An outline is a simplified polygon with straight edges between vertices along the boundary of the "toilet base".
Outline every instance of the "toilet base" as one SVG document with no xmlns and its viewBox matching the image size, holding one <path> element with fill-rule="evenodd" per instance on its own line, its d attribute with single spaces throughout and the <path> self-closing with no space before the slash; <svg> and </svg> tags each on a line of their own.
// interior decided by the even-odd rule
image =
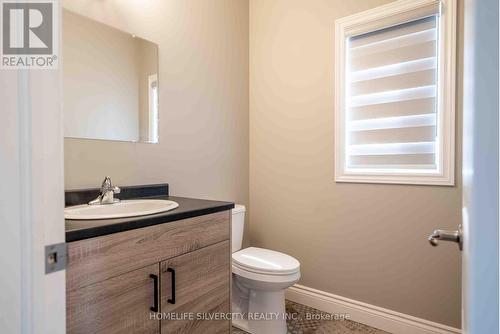
<svg viewBox="0 0 500 334">
<path fill-rule="evenodd" d="M 241 282 L 241 277 L 237 277 L 233 276 L 233 285 L 232 308 L 235 315 L 233 318 L 233 326 L 252 334 L 286 334 L 287 330 L 286 322 L 285 301 L 285 289 L 275 291 L 251 289 L 248 285 Z"/>
<path fill-rule="evenodd" d="M 232 325 L 246 332 L 253 334 L 286 334 L 287 331 L 285 307 L 284 290 L 275 292 L 263 291 L 251 291 L 252 297 L 250 297 L 250 301 L 248 311 L 244 318 L 238 315 L 234 317 Z"/>
<path fill-rule="evenodd" d="M 232 320 L 232 326 L 237 328 L 248 333 L 251 333 L 249 327 L 248 321 L 244 319 L 238 318 Z"/>
</svg>

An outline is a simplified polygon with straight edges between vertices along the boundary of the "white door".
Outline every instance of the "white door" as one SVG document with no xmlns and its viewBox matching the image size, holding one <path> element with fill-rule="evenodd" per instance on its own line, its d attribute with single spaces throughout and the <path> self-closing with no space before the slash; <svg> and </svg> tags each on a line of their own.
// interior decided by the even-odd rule
<svg viewBox="0 0 500 334">
<path fill-rule="evenodd" d="M 462 323 L 465 334 L 492 334 L 499 333 L 499 242 L 499 103 L 498 99 L 499 89 L 499 5 L 498 0 L 465 0 L 464 81 L 464 123 L 463 149 L 464 153 L 463 168 L 463 225 L 464 235 L 462 276 L 463 286 L 463 312 Z"/>
<path fill-rule="evenodd" d="M 436 230 L 430 237 L 431 244 L 435 246 L 441 241 L 457 241 L 463 249 L 462 260 L 462 326 L 464 334 L 499 334 L 499 328 L 499 49 L 499 7 L 498 0 L 465 0 L 464 19 L 464 43 L 463 132 L 463 213 L 462 230 L 450 231 Z"/>
<path fill-rule="evenodd" d="M 61 102 L 60 70 L 28 70 L 0 69 L 0 266 L 0 330 L 1 334 L 20 333 L 52 333 L 56 334 L 65 332 L 65 270 L 45 274 L 45 246 L 65 242 L 65 233 L 63 213 L 64 203 L 63 134 Z"/>
</svg>

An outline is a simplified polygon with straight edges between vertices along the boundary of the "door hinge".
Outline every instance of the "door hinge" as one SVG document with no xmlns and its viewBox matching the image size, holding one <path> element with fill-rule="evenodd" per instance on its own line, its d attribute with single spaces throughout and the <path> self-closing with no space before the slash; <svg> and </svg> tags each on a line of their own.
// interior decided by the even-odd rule
<svg viewBox="0 0 500 334">
<path fill-rule="evenodd" d="M 66 269 L 67 257 L 67 247 L 66 243 L 60 243 L 58 244 L 49 245 L 45 246 L 45 273 L 47 274 Z"/>
</svg>

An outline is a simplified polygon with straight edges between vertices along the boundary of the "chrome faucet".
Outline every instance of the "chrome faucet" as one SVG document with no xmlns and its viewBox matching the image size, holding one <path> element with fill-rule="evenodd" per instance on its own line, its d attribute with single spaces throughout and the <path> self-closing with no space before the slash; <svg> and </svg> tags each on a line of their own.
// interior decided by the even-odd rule
<svg viewBox="0 0 500 334">
<path fill-rule="evenodd" d="M 114 197 L 115 194 L 119 194 L 121 190 L 120 189 L 120 188 L 112 185 L 112 183 L 111 178 L 107 176 L 102 183 L 100 191 L 101 193 L 97 198 L 93 200 L 88 203 L 90 205 L 96 205 L 111 204 L 120 202 L 120 200 L 115 198 Z"/>
</svg>

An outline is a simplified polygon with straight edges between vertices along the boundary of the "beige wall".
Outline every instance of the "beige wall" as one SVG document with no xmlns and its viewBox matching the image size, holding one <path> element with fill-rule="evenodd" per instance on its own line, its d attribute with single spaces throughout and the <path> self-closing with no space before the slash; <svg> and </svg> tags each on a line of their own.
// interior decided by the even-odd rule
<svg viewBox="0 0 500 334">
<path fill-rule="evenodd" d="M 65 180 L 67 189 L 98 186 L 105 175 L 111 176 L 117 185 L 170 182 L 172 195 L 231 200 L 247 204 L 248 198 L 248 0 L 213 0 L 207 1 L 187 0 L 137 1 L 109 0 L 105 1 L 63 1 L 64 7 L 127 31 L 159 44 L 160 116 L 160 145 L 140 144 L 87 140 L 65 139 Z"/>
<path fill-rule="evenodd" d="M 334 19 L 389 2 L 382 0 L 250 0 L 250 227 L 252 244 L 285 252 L 298 258 L 301 262 L 302 278 L 299 284 L 452 326 L 460 327 L 460 255 L 455 244 L 443 244 L 433 249 L 427 241 L 428 234 L 436 227 L 455 229 L 461 218 L 461 181 L 459 176 L 456 187 L 334 183 L 334 72 Z M 457 165 L 457 174 L 461 176 L 460 121 L 461 109 L 459 105 Z"/>
</svg>

